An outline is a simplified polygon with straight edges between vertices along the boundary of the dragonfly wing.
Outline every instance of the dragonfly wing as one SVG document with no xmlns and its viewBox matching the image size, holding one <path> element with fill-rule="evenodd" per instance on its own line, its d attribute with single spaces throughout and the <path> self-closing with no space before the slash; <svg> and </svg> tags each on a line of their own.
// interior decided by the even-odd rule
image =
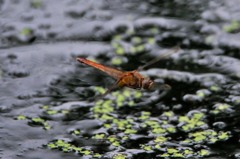
<svg viewBox="0 0 240 159">
<path fill-rule="evenodd" d="M 149 62 L 142 66 L 137 69 L 139 71 L 140 71 L 149 66 L 157 62 L 162 59 L 165 59 L 169 57 L 173 54 L 179 51 L 180 49 L 180 47 L 179 46 L 175 46 L 175 47 L 171 49 L 165 53 L 164 53 L 158 57 Z"/>
<path fill-rule="evenodd" d="M 102 65 L 92 61 L 88 60 L 87 59 L 78 57 L 77 60 L 78 61 L 85 64 L 95 68 L 107 74 L 115 79 L 117 79 L 121 77 L 123 73 L 124 72 L 117 69 Z"/>
</svg>

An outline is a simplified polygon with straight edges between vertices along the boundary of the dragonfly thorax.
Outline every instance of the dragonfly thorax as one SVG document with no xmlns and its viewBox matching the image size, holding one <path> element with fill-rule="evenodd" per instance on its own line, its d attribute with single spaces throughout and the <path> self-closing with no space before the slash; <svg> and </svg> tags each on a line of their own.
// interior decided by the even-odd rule
<svg viewBox="0 0 240 159">
<path fill-rule="evenodd" d="M 154 82 L 152 80 L 148 79 L 144 79 L 142 82 L 142 88 L 145 89 L 151 89 L 152 87 Z"/>
</svg>

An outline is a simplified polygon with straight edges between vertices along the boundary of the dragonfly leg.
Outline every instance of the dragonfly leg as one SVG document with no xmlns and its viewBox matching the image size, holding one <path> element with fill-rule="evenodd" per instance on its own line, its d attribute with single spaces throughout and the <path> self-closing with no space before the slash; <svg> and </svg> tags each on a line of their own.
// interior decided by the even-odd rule
<svg viewBox="0 0 240 159">
<path fill-rule="evenodd" d="M 105 93 L 94 97 L 94 100 L 98 100 L 104 97 L 111 92 L 116 89 L 120 88 L 122 87 L 118 85 L 119 80 L 120 81 L 119 79 L 116 83 L 109 88 L 107 90 Z"/>
</svg>

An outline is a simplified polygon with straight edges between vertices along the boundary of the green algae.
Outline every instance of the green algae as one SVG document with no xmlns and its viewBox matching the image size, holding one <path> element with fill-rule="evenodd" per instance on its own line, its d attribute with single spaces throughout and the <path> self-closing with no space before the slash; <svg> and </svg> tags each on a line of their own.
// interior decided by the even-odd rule
<svg viewBox="0 0 240 159">
<path fill-rule="evenodd" d="M 18 120 L 26 120 L 27 118 L 27 117 L 23 115 L 19 115 L 15 118 Z"/>
<path fill-rule="evenodd" d="M 108 135 L 104 133 L 100 133 L 94 134 L 90 137 L 94 140 L 101 140 L 109 142 L 113 149 L 117 149 L 130 140 L 129 135 L 139 134 L 137 133 L 140 132 L 135 129 L 136 124 L 139 129 L 143 129 L 148 128 L 148 134 L 155 135 L 154 139 L 144 144 L 140 144 L 139 146 L 142 150 L 147 151 L 151 153 L 157 150 L 165 151 L 157 156 L 163 157 L 165 156 L 179 158 L 185 158 L 195 156 L 207 156 L 211 153 L 208 150 L 202 149 L 198 151 L 190 148 L 186 148 L 170 147 L 165 145 L 166 143 L 171 142 L 172 139 L 170 137 L 166 137 L 166 135 L 173 134 L 177 132 L 177 125 L 170 124 L 171 119 L 176 117 L 176 114 L 172 111 L 166 111 L 161 114 L 162 119 L 154 118 L 152 117 L 152 113 L 148 111 L 141 111 L 139 115 L 134 117 L 121 116 L 121 120 L 118 116 L 110 115 L 117 111 L 118 107 L 116 102 L 109 100 L 98 100 L 95 104 L 91 110 L 93 114 L 93 117 L 104 122 L 103 127 L 108 130 L 114 128 L 115 130 L 114 135 Z M 229 132 L 222 132 L 224 131 L 217 132 L 210 130 L 206 131 L 202 131 L 189 133 L 189 137 L 179 142 L 184 145 L 189 143 L 189 145 L 203 143 L 215 143 L 219 141 L 227 140 L 230 136 Z M 59 149 L 64 152 L 74 152 L 84 156 L 89 156 L 101 157 L 103 154 L 87 149 L 83 147 L 79 147 L 68 142 L 62 140 L 58 140 L 54 142 L 50 142 L 47 146 L 51 149 Z M 180 116 L 177 118 L 179 123 L 182 123 L 193 126 L 186 131 L 190 131 L 197 130 L 193 128 L 195 127 L 199 128 L 204 124 L 205 114 L 200 112 L 196 112 L 189 114 L 186 116 Z M 124 97 L 128 97 L 130 98 L 134 97 L 134 93 L 129 93 L 129 90 L 124 93 Z M 80 135 L 81 131 L 78 129 L 71 131 L 71 134 Z M 37 118 L 33 121 L 40 122 L 44 122 L 44 120 L 40 118 Z M 42 107 L 46 111 L 51 110 L 50 107 Z M 114 92 L 116 98 L 119 92 Z M 120 101 L 122 101 L 122 94 Z M 116 134 L 123 134 L 119 135 Z"/>
<path fill-rule="evenodd" d="M 30 3 L 31 7 L 37 9 L 42 7 L 43 5 L 43 1 L 41 0 L 31 0 Z"/>
<path fill-rule="evenodd" d="M 116 147 L 120 147 L 121 146 L 120 139 L 113 135 L 108 137 L 107 136 L 107 140 L 111 143 L 112 146 Z"/>
<path fill-rule="evenodd" d="M 111 104 L 113 104 L 111 100 L 104 101 L 100 100 L 102 101 L 97 102 L 93 108 L 92 109 L 93 113 L 96 115 L 102 114 L 106 114 L 110 113 L 114 111 L 113 105 Z"/>
<path fill-rule="evenodd" d="M 154 35 L 158 34 L 159 33 L 159 29 L 156 27 L 152 27 L 151 29 L 150 27 L 150 32 Z"/>
<path fill-rule="evenodd" d="M 106 135 L 102 133 L 103 134 L 96 134 L 93 136 L 91 137 L 94 139 L 103 139 L 107 136 Z"/>
<path fill-rule="evenodd" d="M 149 29 L 149 32 L 154 35 L 151 36 L 143 37 L 138 36 L 134 31 L 131 31 L 129 34 L 128 30 L 124 35 L 118 35 L 118 34 L 112 37 L 111 44 L 114 51 L 117 55 L 122 56 L 129 54 L 132 55 L 140 54 L 147 51 L 147 46 L 151 45 L 155 45 L 156 42 L 154 36 L 158 33 L 158 29 L 156 28 L 151 28 L 153 29 Z"/>
<path fill-rule="evenodd" d="M 153 150 L 151 146 L 149 145 L 140 145 L 143 150 L 148 151 L 152 151 Z"/>
<path fill-rule="evenodd" d="M 20 30 L 20 35 L 27 36 L 31 35 L 32 33 L 32 29 L 28 28 L 22 28 L 24 29 Z"/>
<path fill-rule="evenodd" d="M 154 118 L 152 117 L 152 113 L 148 111 L 141 111 L 138 116 L 132 117 L 122 116 L 120 120 L 119 117 L 112 115 L 118 110 L 117 101 L 107 100 L 98 100 L 92 108 L 93 117 L 104 122 L 102 126 L 105 130 L 115 129 L 114 135 L 109 136 L 105 133 L 101 133 L 93 134 L 90 138 L 94 140 L 101 140 L 109 142 L 113 149 L 117 149 L 130 140 L 128 136 L 140 133 L 135 128 L 136 124 L 139 130 L 147 128 L 149 135 L 154 135 L 154 139 L 151 140 L 147 143 L 138 145 L 142 150 L 147 151 L 151 153 L 160 150 L 165 151 L 158 155 L 160 157 L 164 157 L 186 158 L 196 156 L 201 156 L 201 157 L 210 155 L 209 151 L 204 149 L 198 150 L 193 149 L 189 148 L 179 147 L 170 147 L 165 145 L 166 143 L 171 142 L 171 138 L 166 136 L 177 132 L 177 125 L 174 125 L 170 122 L 172 118 L 176 118 L 177 115 L 172 111 L 166 111 L 161 114 L 162 119 Z M 181 128 L 189 134 L 187 138 L 181 141 L 180 140 L 180 144 L 186 145 L 191 145 L 209 143 L 213 144 L 214 143 L 227 140 L 231 137 L 230 133 L 222 131 L 218 132 L 211 130 L 192 132 L 197 129 L 201 129 L 201 126 L 207 124 L 203 121 L 206 118 L 204 113 L 198 112 L 197 111 L 184 116 L 179 116 L 177 121 L 182 124 Z M 64 152 L 74 152 L 84 156 L 89 156 L 102 157 L 103 154 L 87 149 L 83 147 L 79 147 L 68 142 L 62 140 L 58 140 L 50 143 L 46 146 L 51 149 L 59 149 Z M 128 90 L 121 90 L 122 93 L 119 97 L 119 92 L 114 92 L 114 97 L 118 97 L 120 102 L 127 99 L 124 98 L 133 98 L 135 93 Z M 79 136 L 82 132 L 78 129 L 71 131 L 71 134 Z M 34 118 L 33 121 L 43 123 L 46 121 L 41 118 Z M 49 106 L 45 106 L 41 108 L 46 112 L 51 110 Z M 189 128 L 186 130 L 182 127 L 188 125 Z M 48 115 L 53 115 L 56 113 L 51 113 Z M 116 134 L 123 134 L 119 135 Z"/>
<path fill-rule="evenodd" d="M 181 124 L 180 128 L 184 131 L 187 132 L 200 128 L 204 126 L 208 126 L 207 125 L 204 121 L 205 115 L 202 113 L 194 113 L 192 117 L 185 116 L 181 116 L 179 117 L 179 121 Z"/>
<path fill-rule="evenodd" d="M 46 112 L 47 114 L 52 115 L 57 114 L 59 112 L 55 110 L 48 109 Z"/>
<path fill-rule="evenodd" d="M 82 147 L 78 147 L 66 141 L 60 139 L 55 141 L 54 141 L 47 144 L 46 146 L 50 149 L 59 149 L 63 151 L 64 152 L 74 152 L 80 154 L 84 156 L 88 156 L 89 155 L 97 157 L 101 157 L 102 156 L 98 153 L 94 154 L 93 151 L 90 150 L 86 148 Z"/>
<path fill-rule="evenodd" d="M 47 130 L 51 129 L 51 127 L 48 122 L 43 119 L 39 117 L 33 117 L 35 118 L 31 118 L 31 123 L 36 125 L 40 125 L 43 126 L 44 129 Z"/>
<path fill-rule="evenodd" d="M 191 141 L 191 143 L 207 143 L 211 144 L 215 143 L 219 141 L 223 141 L 229 139 L 230 137 L 230 132 L 222 132 L 224 131 L 217 132 L 213 130 L 209 129 L 208 130 L 193 132 L 195 133 L 189 133 L 189 135 L 188 136 Z M 185 143 L 187 143 L 186 141 Z"/>
<path fill-rule="evenodd" d="M 142 111 L 141 114 L 142 115 L 138 118 L 142 120 L 146 120 L 150 118 L 151 113 L 150 112 Z"/>
<path fill-rule="evenodd" d="M 215 85 L 212 85 L 210 88 L 210 90 L 214 92 L 218 92 L 221 91 L 221 88 Z"/>
<path fill-rule="evenodd" d="M 210 154 L 209 150 L 203 149 L 202 148 L 199 152 L 199 156 L 203 156 L 202 157 L 210 155 Z"/>
<path fill-rule="evenodd" d="M 117 65 L 117 66 L 122 64 L 123 63 L 123 59 L 120 57 L 115 57 L 111 59 L 111 64 L 116 65 Z"/>
<path fill-rule="evenodd" d="M 118 154 L 115 154 L 113 157 L 113 159 L 126 159 L 127 156 L 124 154 L 120 154 L 122 153 Z"/>
<path fill-rule="evenodd" d="M 168 140 L 168 138 L 163 136 L 157 136 L 154 140 L 155 143 L 162 144 Z"/>
<path fill-rule="evenodd" d="M 140 37 L 135 36 L 137 37 L 132 37 L 132 39 L 131 39 L 133 44 L 135 45 L 140 44 L 143 42 L 143 39 Z"/>
<path fill-rule="evenodd" d="M 81 131 L 77 129 L 71 132 L 71 133 L 75 135 L 80 135 L 81 133 Z"/>
<path fill-rule="evenodd" d="M 108 90 L 102 87 L 96 86 L 95 85 L 94 90 L 100 94 L 103 94 Z"/>
<path fill-rule="evenodd" d="M 204 157 L 210 155 L 210 152 L 209 151 L 205 149 L 201 149 L 200 151 L 194 151 L 189 148 L 185 148 L 183 147 L 179 148 L 169 147 L 170 148 L 166 148 L 165 152 L 157 156 L 165 158 L 167 157 L 176 158 L 191 158 Z"/>
<path fill-rule="evenodd" d="M 133 129 L 127 129 L 123 132 L 126 134 L 136 134 L 137 132 L 137 130 Z"/>
<path fill-rule="evenodd" d="M 211 113 L 215 114 L 224 113 L 228 113 L 233 111 L 232 108 L 232 106 L 226 103 L 217 103 L 213 106 L 213 110 L 211 110 Z"/>
<path fill-rule="evenodd" d="M 125 53 L 125 49 L 121 46 L 120 46 L 116 48 L 115 51 L 117 55 L 124 55 Z"/>
<path fill-rule="evenodd" d="M 151 37 L 147 39 L 147 43 L 151 45 L 154 45 L 156 42 L 157 41 L 153 38 Z"/>
<path fill-rule="evenodd" d="M 230 23 L 232 24 L 226 25 L 224 26 L 223 29 L 225 32 L 232 33 L 239 32 L 240 28 L 240 22 L 236 20 L 234 20 Z"/>
</svg>

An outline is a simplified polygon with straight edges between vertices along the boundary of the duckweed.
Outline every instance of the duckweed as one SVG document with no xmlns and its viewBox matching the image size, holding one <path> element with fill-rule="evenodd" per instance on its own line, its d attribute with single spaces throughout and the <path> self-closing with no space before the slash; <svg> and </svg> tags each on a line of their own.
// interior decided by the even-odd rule
<svg viewBox="0 0 240 159">
<path fill-rule="evenodd" d="M 95 86 L 94 89 L 95 91 L 101 94 L 104 94 L 106 91 L 107 90 L 102 87 Z"/>
<path fill-rule="evenodd" d="M 44 110 L 48 110 L 49 108 L 49 106 L 47 105 L 42 105 L 44 106 L 39 107 Z"/>
<path fill-rule="evenodd" d="M 31 7 L 35 8 L 38 9 L 36 8 L 40 8 L 44 5 L 43 4 L 42 0 L 31 0 L 31 4 L 30 2 L 31 6 Z"/>
<path fill-rule="evenodd" d="M 166 111 L 168 112 L 163 112 L 162 116 L 171 117 L 175 116 L 173 115 L 175 114 L 171 111 Z"/>
<path fill-rule="evenodd" d="M 126 134 L 133 134 L 137 133 L 137 130 L 131 129 L 127 129 L 123 132 Z"/>
<path fill-rule="evenodd" d="M 135 91 L 134 95 L 135 99 L 136 97 L 137 99 L 142 97 L 142 93 L 139 91 Z"/>
<path fill-rule="evenodd" d="M 21 35 L 26 36 L 27 36 L 32 34 L 32 29 L 28 28 L 23 28 L 20 32 Z"/>
<path fill-rule="evenodd" d="M 139 119 L 144 120 L 149 119 L 151 114 L 152 113 L 144 111 L 142 112 L 141 113 L 141 117 L 140 115 Z"/>
<path fill-rule="evenodd" d="M 111 61 L 112 64 L 115 65 L 119 65 L 123 63 L 122 58 L 118 57 L 114 57 Z"/>
<path fill-rule="evenodd" d="M 157 138 L 153 141 L 156 143 L 161 144 L 167 141 L 167 138 L 163 136 L 160 136 L 156 137 Z"/>
<path fill-rule="evenodd" d="M 124 55 L 125 53 L 125 49 L 121 46 L 120 46 L 116 48 L 115 51 L 117 55 Z"/>
<path fill-rule="evenodd" d="M 137 48 L 133 46 L 131 46 L 129 50 L 130 53 L 132 54 L 136 54 L 137 52 Z"/>
<path fill-rule="evenodd" d="M 106 137 L 105 134 L 96 134 L 91 138 L 96 139 L 104 139 Z"/>
<path fill-rule="evenodd" d="M 209 90 L 205 89 L 200 89 L 202 90 L 198 90 L 196 93 L 197 96 L 201 98 L 204 98 L 210 95 L 211 93 Z"/>
<path fill-rule="evenodd" d="M 203 121 L 205 117 L 206 116 L 202 113 L 194 113 L 193 116 L 190 117 L 186 116 L 180 116 L 179 118 L 179 122 L 180 122 L 179 126 L 183 131 L 188 132 L 194 130 L 198 128 L 205 127 L 203 126 L 207 127 L 207 124 Z"/>
<path fill-rule="evenodd" d="M 152 45 L 156 43 L 154 42 L 156 42 L 154 38 L 148 38 L 147 41 L 147 43 Z"/>
<path fill-rule="evenodd" d="M 139 52 L 143 52 L 145 50 L 145 46 L 143 45 L 140 45 L 136 46 L 136 51 Z"/>
<path fill-rule="evenodd" d="M 26 120 L 28 118 L 26 116 L 22 115 L 18 115 L 16 119 L 19 120 Z"/>
<path fill-rule="evenodd" d="M 213 130 L 209 129 L 208 130 L 200 131 L 192 133 L 189 133 L 189 139 L 193 140 L 190 142 L 197 143 L 203 143 L 205 142 L 210 143 L 212 143 L 210 144 L 215 143 L 219 141 L 223 141 L 229 139 L 230 135 L 229 136 L 229 132 L 217 132 Z"/>
<path fill-rule="evenodd" d="M 156 27 L 154 27 L 150 29 L 150 32 L 154 35 L 158 34 L 159 33 L 159 29 Z"/>
<path fill-rule="evenodd" d="M 147 151 L 152 151 L 152 147 L 148 145 L 141 145 L 141 148 Z"/>
<path fill-rule="evenodd" d="M 104 101 L 96 103 L 96 104 L 92 109 L 93 113 L 96 114 L 107 114 L 113 112 L 114 110 L 112 103 L 112 101 L 108 100 L 106 101 Z"/>
<path fill-rule="evenodd" d="M 45 121 L 45 120 L 39 117 L 34 117 L 36 118 L 32 118 L 32 121 L 36 123 L 44 123 Z"/>
<path fill-rule="evenodd" d="M 224 26 L 223 29 L 224 31 L 230 33 L 239 32 L 240 28 L 240 22 L 236 20 L 233 20 L 231 23 L 231 24 Z"/>
<path fill-rule="evenodd" d="M 140 37 L 133 37 L 132 40 L 133 45 L 134 44 L 138 44 L 142 43 L 142 38 Z"/>
<path fill-rule="evenodd" d="M 90 150 L 86 148 L 82 147 L 78 147 L 69 143 L 66 141 L 60 139 L 55 141 L 54 141 L 47 144 L 47 147 L 51 149 L 59 149 L 63 151 L 64 152 L 75 152 L 80 154 L 84 156 L 92 155 L 93 156 L 98 157 L 96 156 L 100 157 L 102 156 L 98 153 L 94 154 L 93 151 Z"/>
<path fill-rule="evenodd" d="M 46 111 L 47 114 L 52 115 L 57 114 L 59 112 L 55 110 L 50 110 L 50 109 Z"/>
<path fill-rule="evenodd" d="M 224 113 L 230 113 L 234 110 L 232 110 L 232 106 L 228 105 L 230 104 L 222 103 L 218 103 L 214 105 L 213 108 L 215 109 L 211 110 L 211 113 L 215 114 Z"/>
<path fill-rule="evenodd" d="M 215 85 L 212 85 L 210 88 L 211 91 L 217 92 L 221 90 L 221 88 Z"/>
<path fill-rule="evenodd" d="M 113 40 L 116 41 L 118 41 L 122 39 L 122 36 L 120 34 L 118 35 L 113 36 Z"/>
<path fill-rule="evenodd" d="M 107 138 L 108 140 L 111 144 L 111 145 L 115 147 L 119 147 L 120 145 L 120 143 L 119 139 L 114 136 L 110 136 Z"/>
<path fill-rule="evenodd" d="M 77 135 L 80 135 L 81 131 L 80 133 L 80 130 L 75 130 L 71 133 Z"/>
<path fill-rule="evenodd" d="M 167 150 L 168 154 L 173 154 L 178 153 L 178 150 L 173 148 L 168 148 Z"/>
<path fill-rule="evenodd" d="M 203 156 L 207 156 L 211 153 L 209 151 L 205 149 L 201 149 L 199 152 L 199 156 L 205 157 Z"/>
<path fill-rule="evenodd" d="M 126 159 L 126 155 L 124 154 L 117 154 L 113 156 L 113 159 Z"/>
</svg>

